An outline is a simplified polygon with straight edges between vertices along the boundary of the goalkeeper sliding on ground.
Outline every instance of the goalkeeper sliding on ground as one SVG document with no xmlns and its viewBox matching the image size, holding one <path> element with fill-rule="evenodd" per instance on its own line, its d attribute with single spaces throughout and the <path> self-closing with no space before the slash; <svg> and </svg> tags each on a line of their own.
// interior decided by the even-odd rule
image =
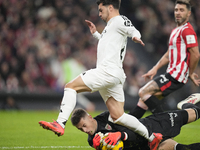
<svg viewBox="0 0 200 150">
<path fill-rule="evenodd" d="M 85 110 L 81 109 L 76 109 L 73 113 L 71 119 L 72 124 L 82 131 L 88 134 L 88 139 L 89 145 L 93 147 L 98 150 L 98 149 L 107 150 L 131 150 L 135 149 L 146 150 L 150 150 L 148 145 L 148 141 L 143 137 L 132 131 L 123 126 L 118 125 L 108 121 L 109 116 L 109 112 L 107 111 L 93 118 L 92 116 L 88 114 Z M 149 116 L 138 120 L 142 123 L 150 130 L 156 133 L 160 133 L 163 135 L 163 139 L 159 145 L 158 150 L 199 150 L 200 143 L 196 143 L 188 145 L 184 145 L 177 142 L 171 139 L 179 134 L 182 126 L 188 123 L 198 120 L 200 115 L 200 108 L 193 104 L 200 102 L 200 94 L 194 94 L 185 100 L 180 102 L 178 106 L 181 110 L 177 110 L 155 114 Z"/>
</svg>

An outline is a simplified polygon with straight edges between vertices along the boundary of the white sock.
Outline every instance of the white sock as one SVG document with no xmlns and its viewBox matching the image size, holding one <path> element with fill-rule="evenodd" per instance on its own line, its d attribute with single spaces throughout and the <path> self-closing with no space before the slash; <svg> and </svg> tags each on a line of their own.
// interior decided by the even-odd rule
<svg viewBox="0 0 200 150">
<path fill-rule="evenodd" d="M 122 116 L 115 121 L 113 122 L 115 123 L 126 127 L 137 133 L 142 136 L 146 138 L 149 142 L 153 141 L 154 137 L 153 133 L 150 137 L 149 134 L 149 133 L 146 127 L 136 118 L 135 117 L 128 114 L 124 113 Z M 110 118 L 109 116 L 109 121 L 111 121 Z"/>
<path fill-rule="evenodd" d="M 74 108 L 75 108 L 76 102 L 76 98 L 77 92 L 74 90 L 69 88 L 65 88 L 64 91 L 64 93 L 60 108 L 60 111 L 57 121 L 63 128 L 65 128 L 65 124 Z"/>
</svg>

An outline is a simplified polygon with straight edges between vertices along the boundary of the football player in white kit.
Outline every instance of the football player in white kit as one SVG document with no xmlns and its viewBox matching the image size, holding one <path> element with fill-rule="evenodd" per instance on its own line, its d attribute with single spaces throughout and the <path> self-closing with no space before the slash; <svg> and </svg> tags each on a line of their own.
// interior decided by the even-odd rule
<svg viewBox="0 0 200 150">
<path fill-rule="evenodd" d="M 117 124 L 125 126 L 141 135 L 145 137 L 149 142 L 150 149 L 156 149 L 158 145 L 162 138 L 162 135 L 159 133 L 153 133 L 147 129 L 144 125 L 140 123 L 138 119 L 128 114 L 124 113 L 124 95 L 123 86 L 126 76 L 123 69 L 123 62 L 126 50 L 127 41 L 127 37 L 131 37 L 134 42 L 139 43 L 144 46 L 140 33 L 132 24 L 130 20 L 126 17 L 119 14 L 120 0 L 99 0 L 97 1 L 99 13 L 100 18 L 108 24 L 106 26 L 101 34 L 96 30 L 96 26 L 91 22 L 87 20 L 85 20 L 93 36 L 99 40 L 97 50 L 97 61 L 96 68 L 87 71 L 81 74 L 76 78 L 70 82 L 65 85 L 64 94 L 60 108 L 60 112 L 57 121 L 52 122 L 40 121 L 39 123 L 43 128 L 48 129 L 54 132 L 59 136 L 64 134 L 65 125 L 76 104 L 76 99 L 77 93 L 84 92 L 92 92 L 99 91 L 110 113 L 109 120 Z M 115 143 L 116 138 L 112 138 L 113 135 L 108 135 L 110 143 Z M 98 140 L 93 146 L 96 148 L 100 145 Z M 123 135 L 117 135 L 119 138 Z"/>
</svg>

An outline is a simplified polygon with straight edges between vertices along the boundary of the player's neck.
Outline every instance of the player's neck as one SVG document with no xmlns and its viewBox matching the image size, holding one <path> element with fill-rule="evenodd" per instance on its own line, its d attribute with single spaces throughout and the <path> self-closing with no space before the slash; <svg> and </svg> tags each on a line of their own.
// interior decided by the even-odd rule
<svg viewBox="0 0 200 150">
<path fill-rule="evenodd" d="M 107 20 L 107 22 L 111 19 L 115 17 L 120 15 L 119 12 L 114 12 L 110 14 Z"/>
<path fill-rule="evenodd" d="M 189 21 L 189 19 L 188 17 L 185 21 L 179 24 L 180 23 L 177 23 L 177 27 L 179 27 L 185 24 Z"/>
<path fill-rule="evenodd" d="M 186 21 L 180 24 L 177 24 L 177 28 L 178 27 L 182 26 L 188 22 L 189 21 Z"/>
</svg>

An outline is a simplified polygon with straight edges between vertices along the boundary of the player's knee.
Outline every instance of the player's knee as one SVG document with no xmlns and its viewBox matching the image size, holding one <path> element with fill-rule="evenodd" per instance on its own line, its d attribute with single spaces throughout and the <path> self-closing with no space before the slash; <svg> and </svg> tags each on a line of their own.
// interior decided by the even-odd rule
<svg viewBox="0 0 200 150">
<path fill-rule="evenodd" d="M 72 90 L 72 86 L 73 87 L 71 83 L 67 83 L 65 86 L 65 88 L 71 88 Z"/>
<path fill-rule="evenodd" d="M 78 91 L 77 85 L 76 87 L 73 83 L 74 82 L 70 82 L 66 84 L 65 87 L 65 88 L 69 88 L 75 90 L 77 93 Z"/>
<path fill-rule="evenodd" d="M 144 89 L 140 88 L 138 94 L 141 99 L 143 96 L 143 90 Z"/>
<path fill-rule="evenodd" d="M 119 113 L 110 113 L 110 115 L 113 120 L 114 121 L 121 117 L 122 116 L 124 112 L 123 113 L 117 112 Z"/>
<path fill-rule="evenodd" d="M 144 88 L 141 88 L 139 91 L 139 96 L 143 102 L 144 101 L 147 99 L 149 99 L 147 98 L 151 96 L 147 93 L 146 93 Z"/>
</svg>

